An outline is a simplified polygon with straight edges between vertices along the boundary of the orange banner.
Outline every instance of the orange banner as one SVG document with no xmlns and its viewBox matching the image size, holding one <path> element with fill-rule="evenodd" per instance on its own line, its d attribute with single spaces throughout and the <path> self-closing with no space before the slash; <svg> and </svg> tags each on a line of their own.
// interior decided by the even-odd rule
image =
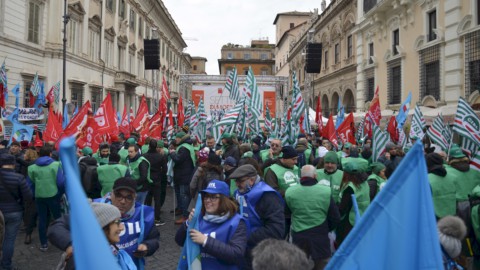
<svg viewBox="0 0 480 270">
<path fill-rule="evenodd" d="M 266 108 L 267 104 L 270 112 L 270 116 L 272 119 L 276 117 L 276 101 L 275 92 L 271 91 L 266 91 L 262 94 L 264 94 L 263 99 L 263 106 L 264 118 L 265 118 Z"/>
<path fill-rule="evenodd" d="M 201 99 L 205 100 L 204 95 L 204 90 L 192 90 L 192 99 L 195 105 L 196 109 L 198 109 L 198 106 Z"/>
</svg>

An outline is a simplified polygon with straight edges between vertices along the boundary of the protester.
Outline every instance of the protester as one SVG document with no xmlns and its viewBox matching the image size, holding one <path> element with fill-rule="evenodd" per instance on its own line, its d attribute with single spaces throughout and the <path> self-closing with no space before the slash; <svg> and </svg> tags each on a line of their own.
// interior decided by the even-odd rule
<svg viewBox="0 0 480 270">
<path fill-rule="evenodd" d="M 0 154 L 0 211 L 3 215 L 4 235 L 2 234 L 2 245 L 1 247 L 2 253 L 0 266 L 4 269 L 13 269 L 12 260 L 14 252 L 16 237 L 21 225 L 24 212 L 24 205 L 29 205 L 32 200 L 32 193 L 28 186 L 24 176 L 15 172 L 15 164 L 16 166 L 15 156 L 7 154 Z"/>
<path fill-rule="evenodd" d="M 190 183 L 190 195 L 195 203 L 197 196 L 198 192 L 205 189 L 212 180 L 224 180 L 223 169 L 221 165 L 221 158 L 214 153 L 210 152 L 207 162 L 198 167 L 198 168 L 194 174 Z"/>
<path fill-rule="evenodd" d="M 374 197 L 378 194 L 385 184 L 387 179 L 385 174 L 386 170 L 386 168 L 384 164 L 379 162 L 375 162 L 370 165 L 370 167 L 372 172 L 368 178 L 367 179 L 370 190 L 370 200 L 373 201 Z"/>
<path fill-rule="evenodd" d="M 125 165 L 119 164 L 120 160 L 120 156 L 116 153 L 111 153 L 109 156 L 109 161 L 107 165 L 100 166 L 95 170 L 97 170 L 98 180 L 101 186 L 101 197 L 105 196 L 107 193 L 111 192 L 115 181 L 116 180 L 122 177 L 127 177 L 131 175 L 128 169 Z"/>
<path fill-rule="evenodd" d="M 32 200 L 25 204 L 24 225 L 25 223 L 25 237 L 24 244 L 31 244 L 31 236 L 36 225 L 37 216 L 38 216 L 35 202 L 32 198 Z M 25 174 L 21 173 L 26 177 L 28 177 L 28 167 L 34 164 L 38 157 L 37 151 L 32 149 L 27 149 L 24 155 L 24 160 L 26 165 L 25 170 Z"/>
<path fill-rule="evenodd" d="M 299 138 L 295 147 L 295 151 L 297 152 L 298 156 L 298 167 L 300 168 L 308 164 L 313 164 L 314 156 L 312 151 L 309 147 L 308 142 L 306 138 Z"/>
<path fill-rule="evenodd" d="M 208 184 L 207 188 L 201 191 L 202 201 L 201 213 L 198 220 L 198 231 L 193 228 L 187 231 L 189 223 L 185 222 L 178 230 L 175 239 L 178 245 L 183 246 L 186 237 L 191 237 L 192 241 L 201 246 L 201 264 L 203 269 L 239 269 L 243 262 L 243 257 L 247 243 L 247 227 L 244 220 L 241 215 L 237 214 L 238 208 L 235 202 L 230 199 L 229 188 L 225 182 L 218 180 L 213 180 Z M 195 209 L 192 209 L 188 221 L 190 222 L 195 213 Z"/>
<path fill-rule="evenodd" d="M 263 171 L 268 167 L 275 163 L 278 157 L 280 156 L 282 148 L 282 144 L 281 140 L 277 139 L 272 139 L 270 142 L 270 149 L 265 149 L 260 151 L 261 163 Z"/>
<path fill-rule="evenodd" d="M 456 188 L 454 180 L 448 175 L 443 165 L 443 160 L 441 156 L 436 153 L 431 153 L 426 156 L 426 161 L 428 173 L 428 177 L 432 193 L 433 203 L 437 219 L 439 219 L 449 215 L 456 215 Z"/>
<path fill-rule="evenodd" d="M 259 163 L 261 163 L 262 162 L 260 154 L 262 149 L 262 138 L 258 136 L 255 136 L 251 141 L 251 147 L 253 154 L 253 158 Z"/>
<path fill-rule="evenodd" d="M 331 256 L 329 232 L 334 230 L 340 221 L 340 216 L 338 208 L 333 199 L 330 188 L 326 186 L 317 184 L 317 176 L 315 168 L 311 165 L 304 165 L 301 170 L 301 174 L 300 185 L 296 185 L 291 187 L 286 191 L 285 196 L 286 203 L 292 213 L 292 242 L 304 251 L 307 255 L 307 257 L 311 257 L 315 264 L 315 269 L 324 269 Z"/>
<path fill-rule="evenodd" d="M 222 148 L 218 154 L 217 152 L 217 156 L 220 152 L 220 155 L 224 161 L 227 157 L 231 156 L 237 160 L 241 159 L 240 158 L 240 153 L 238 145 L 238 141 L 236 144 L 234 141 L 234 137 L 236 137 L 232 134 L 224 132 L 221 137 L 222 144 Z"/>
<path fill-rule="evenodd" d="M 98 170 L 97 172 L 98 163 L 97 159 L 92 156 L 92 149 L 89 147 L 85 147 L 81 152 L 86 156 L 80 157 L 79 162 L 80 177 L 82 184 L 83 188 L 88 197 L 92 199 L 97 198 L 101 196 L 101 190 L 102 188 L 99 182 L 98 177 Z"/>
<path fill-rule="evenodd" d="M 460 255 L 462 248 L 462 244 L 461 242 L 465 237 L 467 233 L 467 228 L 464 223 L 459 217 L 453 216 L 446 216 L 438 221 L 437 225 L 439 237 L 440 242 L 442 250 L 442 255 L 444 267 L 445 270 L 458 269 L 463 269 L 454 260 Z"/>
<path fill-rule="evenodd" d="M 137 144 L 128 146 L 128 151 L 127 166 L 129 170 L 131 178 L 137 181 L 137 194 L 136 198 L 138 203 L 144 204 L 146 197 L 148 192 L 149 186 L 152 182 L 151 178 L 150 169 L 151 165 L 147 159 L 143 157 L 139 151 L 139 148 Z"/>
<path fill-rule="evenodd" d="M 92 156 L 96 159 L 97 163 L 99 166 L 108 164 L 109 162 L 110 146 L 106 143 L 102 143 L 101 145 L 100 143 L 99 150 Z"/>
<path fill-rule="evenodd" d="M 402 159 L 403 152 L 397 145 L 392 142 L 388 142 L 385 147 L 385 153 L 378 158 L 378 162 L 379 162 L 383 163 L 386 167 L 386 176 L 387 178 L 391 176 L 400 163 Z"/>
<path fill-rule="evenodd" d="M 304 269 L 313 269 L 305 253 L 301 249 L 294 245 L 282 240 L 270 239 L 266 239 L 259 244 L 253 251 L 253 270 L 281 270 Z"/>
<path fill-rule="evenodd" d="M 9 153 L 15 157 L 16 161 L 15 166 L 15 170 L 17 173 L 21 173 L 22 171 L 22 163 L 23 162 L 19 161 L 23 159 L 23 154 L 20 143 L 17 141 L 13 141 L 10 145 Z"/>
<path fill-rule="evenodd" d="M 324 158 L 324 168 L 317 170 L 317 177 L 319 184 L 329 186 L 332 191 L 332 196 L 336 204 L 338 204 L 340 200 L 339 198 L 340 188 L 343 176 L 343 171 L 338 169 L 338 157 L 335 152 L 329 151 Z"/>
</svg>

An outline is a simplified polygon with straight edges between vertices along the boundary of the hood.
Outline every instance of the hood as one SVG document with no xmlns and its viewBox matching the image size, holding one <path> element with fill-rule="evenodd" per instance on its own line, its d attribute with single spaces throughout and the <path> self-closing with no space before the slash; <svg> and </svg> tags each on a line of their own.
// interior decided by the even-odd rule
<svg viewBox="0 0 480 270">
<path fill-rule="evenodd" d="M 47 166 L 51 164 L 51 163 L 55 161 L 51 157 L 47 156 L 42 156 L 44 157 L 38 157 L 40 158 L 36 159 L 35 164 L 39 166 Z"/>
<path fill-rule="evenodd" d="M 428 173 L 430 173 L 443 177 L 447 175 L 446 169 L 442 166 L 444 165 L 434 165 L 428 168 Z"/>
</svg>

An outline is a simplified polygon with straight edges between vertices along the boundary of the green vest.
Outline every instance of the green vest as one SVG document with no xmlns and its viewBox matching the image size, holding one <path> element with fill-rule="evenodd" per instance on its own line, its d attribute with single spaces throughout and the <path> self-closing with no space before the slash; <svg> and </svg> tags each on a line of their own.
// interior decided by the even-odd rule
<svg viewBox="0 0 480 270">
<path fill-rule="evenodd" d="M 144 154 L 148 152 L 149 146 L 146 144 L 144 144 L 141 148 L 141 153 Z"/>
<path fill-rule="evenodd" d="M 265 163 L 266 160 L 269 159 L 269 150 L 271 149 L 265 149 L 260 151 L 260 157 L 263 163 Z M 282 153 L 278 154 L 280 155 L 273 155 L 273 159 L 280 157 L 281 157 Z"/>
<path fill-rule="evenodd" d="M 324 223 L 327 217 L 330 205 L 331 191 L 329 187 L 317 184 L 312 186 L 303 186 L 299 184 L 288 189 L 285 194 L 285 199 L 288 206 L 292 213 L 292 222 L 291 227 L 293 232 L 300 232 L 320 225 Z"/>
<path fill-rule="evenodd" d="M 60 162 L 55 161 L 50 164 L 46 166 L 39 166 L 35 164 L 28 167 L 28 175 L 32 182 L 35 186 L 35 198 L 49 198 L 53 197 L 57 194 L 58 190 L 57 185 L 57 173 L 60 166 Z"/>
<path fill-rule="evenodd" d="M 196 156 L 194 148 L 191 144 L 185 143 L 181 144 L 177 149 L 177 154 L 178 152 L 178 151 L 181 147 L 185 147 L 190 153 L 191 158 L 193 162 L 193 166 L 195 167 L 196 163 Z"/>
<path fill-rule="evenodd" d="M 343 191 L 348 187 L 352 188 L 355 195 L 358 206 L 359 211 L 361 216 L 365 211 L 370 203 L 370 189 L 367 182 L 366 181 L 361 184 L 358 188 L 351 182 L 340 192 L 339 196 L 341 201 L 343 195 Z M 349 213 L 349 222 L 353 227 L 355 224 L 355 211 L 353 205 Z"/>
<path fill-rule="evenodd" d="M 98 180 L 102 187 L 101 194 L 102 197 L 109 192 L 112 191 L 112 188 L 115 181 L 120 178 L 125 176 L 126 172 L 128 168 L 124 165 L 118 164 L 107 164 L 109 165 L 100 166 L 97 168 Z"/>
<path fill-rule="evenodd" d="M 100 166 L 101 165 L 105 165 L 109 163 L 109 157 L 103 158 L 101 157 L 99 152 L 95 153 L 91 156 L 93 157 L 97 160 L 97 164 Z"/>
<path fill-rule="evenodd" d="M 377 194 L 378 194 L 383 187 L 386 182 L 386 180 L 379 176 L 374 173 L 373 173 L 368 177 L 367 181 L 374 180 L 377 182 L 377 186 L 378 186 L 376 195 Z"/>
<path fill-rule="evenodd" d="M 444 177 L 429 173 L 428 176 L 431 188 L 435 214 L 438 218 L 442 218 L 448 215 L 456 215 L 456 190 L 454 180 L 449 178 L 448 174 Z"/>
<path fill-rule="evenodd" d="M 120 157 L 120 164 L 127 165 L 128 149 L 123 148 L 119 150 L 118 153 Z"/>
<path fill-rule="evenodd" d="M 480 216 L 478 212 L 479 210 L 480 205 L 476 205 L 472 207 L 471 212 L 471 219 L 474 233 L 475 233 L 476 240 L 480 243 Z M 480 198 L 480 185 L 477 185 L 472 191 L 471 195 L 475 198 Z"/>
<path fill-rule="evenodd" d="M 312 151 L 309 147 L 308 150 L 307 148 L 304 152 L 306 161 L 306 164 L 310 164 L 310 158 Z"/>
<path fill-rule="evenodd" d="M 269 169 L 273 171 L 277 177 L 278 185 L 279 185 L 279 189 L 285 192 L 288 188 L 295 185 L 299 183 L 299 179 L 298 175 L 299 171 L 298 167 L 296 166 L 295 165 L 293 169 L 286 168 L 278 164 L 274 164 L 266 169 L 265 174 L 267 173 Z"/>
<path fill-rule="evenodd" d="M 455 184 L 456 190 L 456 198 L 457 202 L 460 202 L 468 200 L 468 196 L 477 185 L 480 185 L 480 172 L 472 169 L 468 170 L 470 171 L 464 172 L 460 171 L 452 167 L 447 165 L 445 167 L 447 171 L 447 177 L 453 180 Z"/>
<path fill-rule="evenodd" d="M 146 161 L 148 164 L 148 170 L 147 179 L 149 183 L 153 183 L 153 182 L 150 177 L 150 165 L 149 161 L 142 156 L 141 156 L 134 162 L 129 162 L 128 164 L 131 178 L 137 180 L 140 178 L 140 173 L 138 168 L 139 164 L 143 161 Z M 136 188 L 139 190 L 144 186 L 142 185 L 141 185 Z"/>
<path fill-rule="evenodd" d="M 331 174 L 326 174 L 324 170 L 325 169 L 319 169 L 315 172 L 317 172 L 317 179 L 319 182 L 319 184 L 331 187 L 332 196 L 336 204 L 337 203 L 338 204 L 340 200 L 339 198 L 340 188 L 341 183 L 343 176 L 343 171 L 337 169 L 335 173 Z"/>
</svg>

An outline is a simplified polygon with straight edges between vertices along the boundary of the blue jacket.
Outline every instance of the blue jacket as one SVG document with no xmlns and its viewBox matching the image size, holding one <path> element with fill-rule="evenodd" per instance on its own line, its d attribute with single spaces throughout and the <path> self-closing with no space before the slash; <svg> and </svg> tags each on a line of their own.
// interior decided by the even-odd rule
<svg viewBox="0 0 480 270">
<path fill-rule="evenodd" d="M 15 172 L 15 170 L 13 169 L 0 168 L 0 173 L 4 183 L 13 193 L 15 197 L 19 199 L 21 203 L 17 202 L 11 193 L 0 182 L 0 210 L 4 213 L 22 212 L 24 209 L 23 204 L 26 202 L 30 202 L 33 198 L 32 193 L 28 186 L 24 176 Z"/>
</svg>

